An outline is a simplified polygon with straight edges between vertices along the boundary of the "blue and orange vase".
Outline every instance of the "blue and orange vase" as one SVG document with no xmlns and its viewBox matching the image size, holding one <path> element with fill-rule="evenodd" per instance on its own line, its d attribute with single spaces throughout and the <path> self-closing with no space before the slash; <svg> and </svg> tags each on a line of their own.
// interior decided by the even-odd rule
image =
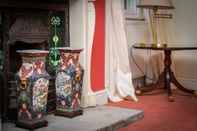
<svg viewBox="0 0 197 131">
<path fill-rule="evenodd" d="M 56 79 L 56 110 L 55 115 L 58 115 L 72 118 L 73 117 L 84 114 L 83 113 L 83 111 L 81 107 L 81 96 L 83 80 L 83 73 L 84 71 L 82 67 L 79 62 L 79 56 L 82 49 L 74 49 L 63 47 L 65 48 L 58 48 L 60 52 L 60 62 L 58 70 L 57 68 Z"/>
<path fill-rule="evenodd" d="M 18 115 L 17 119 L 16 126 L 25 128 L 29 129 L 33 129 L 45 126 L 49 125 L 47 124 L 49 123 L 45 120 L 46 112 L 47 99 L 48 95 L 49 76 L 45 69 L 45 58 L 48 54 L 48 51 L 40 50 L 18 50 L 17 52 L 21 55 L 22 59 L 22 65 L 19 70 L 17 74 L 17 100 L 18 112 L 17 110 Z"/>
</svg>

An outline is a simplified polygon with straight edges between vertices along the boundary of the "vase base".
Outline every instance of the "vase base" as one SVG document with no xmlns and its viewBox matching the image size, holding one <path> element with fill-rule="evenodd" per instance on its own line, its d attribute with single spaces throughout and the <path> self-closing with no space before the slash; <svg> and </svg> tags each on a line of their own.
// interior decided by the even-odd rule
<svg viewBox="0 0 197 131">
<path fill-rule="evenodd" d="M 55 111 L 55 115 L 58 116 L 62 116 L 72 118 L 83 114 L 83 110 L 76 110 L 78 111 L 67 112 L 63 111 L 65 112 L 61 111 Z"/>
<path fill-rule="evenodd" d="M 42 121 L 41 121 L 33 123 L 26 123 L 18 121 L 16 123 L 16 127 L 20 127 L 21 128 L 33 130 L 39 128 L 43 127 L 47 127 L 48 125 L 48 121 L 44 120 Z"/>
</svg>

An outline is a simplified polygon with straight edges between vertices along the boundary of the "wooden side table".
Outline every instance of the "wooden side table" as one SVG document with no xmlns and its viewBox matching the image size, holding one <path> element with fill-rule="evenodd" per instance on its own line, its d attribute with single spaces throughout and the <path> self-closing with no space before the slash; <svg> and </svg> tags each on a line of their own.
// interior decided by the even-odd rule
<svg viewBox="0 0 197 131">
<path fill-rule="evenodd" d="M 172 95 L 171 86 L 170 84 L 172 83 L 179 89 L 185 92 L 193 94 L 196 94 L 197 91 L 196 90 L 188 89 L 182 86 L 177 80 L 172 70 L 171 69 L 171 65 L 172 61 L 171 56 L 172 51 L 183 50 L 197 50 L 197 43 L 196 45 L 182 44 L 149 44 L 141 43 L 137 43 L 133 45 L 133 48 L 142 49 L 159 50 L 163 50 L 164 52 L 165 57 L 164 60 L 164 69 L 162 73 L 161 73 L 157 82 L 155 83 L 157 84 L 161 83 L 164 84 L 164 89 L 166 89 L 168 94 L 169 101 L 174 101 L 174 97 Z M 141 92 L 142 93 L 146 91 L 142 89 Z"/>
</svg>

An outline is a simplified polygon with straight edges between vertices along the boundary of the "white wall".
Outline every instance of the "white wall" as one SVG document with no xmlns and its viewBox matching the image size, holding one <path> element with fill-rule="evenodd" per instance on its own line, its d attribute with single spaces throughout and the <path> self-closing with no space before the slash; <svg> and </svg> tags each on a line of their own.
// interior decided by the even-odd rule
<svg viewBox="0 0 197 131">
<path fill-rule="evenodd" d="M 82 48 L 85 50 L 81 53 L 80 57 L 80 61 L 84 68 L 85 66 L 86 68 L 85 63 L 85 56 L 86 48 L 85 48 L 87 40 L 87 13 L 86 1 L 84 0 L 70 0 L 70 46 L 73 48 Z"/>
<path fill-rule="evenodd" d="M 197 7 L 196 9 L 197 1 L 195 0 L 173 0 L 173 3 L 175 7 L 174 13 L 172 21 L 175 37 L 176 39 L 173 41 L 178 42 L 197 42 L 197 36 L 196 38 L 197 29 L 197 25 L 196 27 L 197 21 Z"/>
<path fill-rule="evenodd" d="M 167 25 L 171 32 L 169 36 L 167 38 L 169 43 L 184 44 L 196 44 L 197 46 L 197 10 L 196 6 L 197 4 L 197 0 L 172 0 L 175 7 L 175 10 L 171 11 L 173 12 L 173 19 L 169 19 Z M 197 63 L 197 51 L 175 51 L 177 52 L 173 52 L 173 59 L 175 62 L 175 69 L 176 75 L 178 79 L 185 87 L 197 89 L 197 69 L 196 71 Z M 146 42 L 150 41 L 149 37 L 151 37 L 148 30 L 148 26 L 147 22 L 145 22 L 127 21 L 127 32 L 129 43 L 130 44 L 132 44 L 136 42 Z M 145 54 L 141 54 L 146 56 L 148 55 L 146 52 L 142 52 Z"/>
<path fill-rule="evenodd" d="M 184 44 L 196 44 L 197 46 L 197 10 L 196 6 L 197 4 L 197 0 L 173 0 L 174 5 L 176 9 L 174 11 L 174 17 L 172 20 L 171 28 L 172 27 L 174 31 L 174 38 L 173 42 Z M 176 74 L 178 78 L 185 87 L 197 89 L 197 72 L 196 68 L 197 66 L 197 57 L 196 59 L 197 54 L 197 50 L 195 51 L 177 51 L 174 56 L 175 61 L 176 73 Z"/>
</svg>

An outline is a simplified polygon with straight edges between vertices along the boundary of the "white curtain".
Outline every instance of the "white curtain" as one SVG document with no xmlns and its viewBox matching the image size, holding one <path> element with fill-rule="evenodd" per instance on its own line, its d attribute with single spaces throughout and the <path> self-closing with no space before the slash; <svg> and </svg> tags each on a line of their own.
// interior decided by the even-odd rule
<svg viewBox="0 0 197 131">
<path fill-rule="evenodd" d="M 163 70 L 163 60 L 164 54 L 163 56 L 163 51 L 157 51 L 149 50 L 149 51 L 146 57 L 147 62 L 145 72 L 146 78 L 146 82 L 150 83 L 155 82 L 158 80 L 159 76 Z M 151 44 L 153 41 L 153 33 L 152 31 L 154 27 L 151 26 L 153 26 L 151 22 L 153 21 L 153 14 L 152 16 L 153 11 L 150 9 L 146 9 L 144 10 L 145 22 L 149 23 L 148 24 L 148 29 L 150 36 L 149 34 L 149 38 Z M 155 24 L 156 28 L 157 36 L 158 43 L 166 43 L 165 34 L 165 33 L 161 31 L 164 28 L 166 28 L 163 23 L 162 26 L 158 20 L 157 20 Z M 159 32 L 161 33 L 158 33 Z"/>
<path fill-rule="evenodd" d="M 144 50 L 143 56 L 145 61 L 144 72 L 145 77 L 146 75 L 146 82 L 149 83 L 155 82 L 158 80 L 159 76 L 162 72 L 164 67 L 163 61 L 164 59 L 164 55 L 163 51 Z M 170 19 L 166 19 L 158 18 L 157 17 L 155 25 L 156 27 L 157 37 L 158 43 L 165 44 L 171 44 L 169 43 L 169 39 L 173 38 L 173 32 L 169 26 L 169 24 L 171 20 Z M 144 42 L 150 43 L 154 42 L 153 41 L 153 37 L 151 24 L 151 20 L 153 16 L 153 13 L 151 9 L 144 9 L 144 14 L 145 20 L 144 22 L 146 23 L 148 30 L 147 40 Z M 158 12 L 160 13 L 171 13 L 166 10 L 162 11 Z M 135 53 L 138 54 L 134 56 L 139 57 L 139 50 L 136 50 Z M 143 40 L 139 39 L 135 42 L 143 42 L 145 41 Z M 172 67 L 174 70 L 174 63 L 172 63 Z M 133 33 L 135 33 L 134 31 Z M 139 64 L 139 61 L 138 62 Z"/>
<path fill-rule="evenodd" d="M 120 101 L 126 97 L 130 96 L 134 101 L 138 100 L 135 95 L 135 92 L 132 81 L 132 76 L 130 68 L 129 59 L 129 55 L 128 51 L 129 49 L 126 36 L 125 27 L 124 17 L 122 5 L 122 0 L 106 0 L 106 55 L 106 76 L 106 80 L 105 78 L 106 84 L 106 89 L 108 93 L 109 99 L 114 102 Z"/>
<path fill-rule="evenodd" d="M 169 42 L 172 37 L 173 39 L 173 34 L 174 34 L 172 30 L 169 25 L 171 21 L 171 19 L 161 18 L 156 18 L 156 21 L 155 26 L 156 24 L 157 39 L 158 43 L 165 44 L 170 44 Z M 148 68 L 147 75 L 151 76 L 154 80 L 157 80 L 159 76 L 163 70 L 164 66 L 164 61 L 163 63 L 164 58 L 164 54 L 163 51 L 151 51 L 152 54 L 151 58 L 149 62 L 150 68 Z M 164 10 L 160 10 L 156 13 L 170 14 L 171 12 L 172 11 Z M 146 19 L 149 25 L 149 29 L 151 33 L 151 24 L 150 17 L 146 17 Z M 145 10 L 146 13 L 149 13 L 146 16 L 148 15 L 152 17 L 154 16 L 150 14 L 153 14 L 152 10 Z M 172 67 L 174 70 L 174 62 L 172 62 Z M 153 35 L 152 33 L 151 35 Z"/>
<path fill-rule="evenodd" d="M 141 67 L 142 72 L 138 73 L 140 72 L 134 73 L 137 71 L 133 70 L 132 70 L 135 75 L 134 77 L 138 76 L 142 76 L 145 75 L 146 77 L 146 82 L 149 83 L 155 82 L 158 80 L 159 76 L 163 70 L 164 64 L 163 66 L 163 62 L 164 56 L 163 51 L 146 50 L 132 49 L 133 50 L 132 54 L 134 57 L 134 60 L 131 57 L 132 68 L 136 69 L 136 65 L 135 65 L 134 61 L 139 65 L 137 66 Z M 151 24 L 152 14 L 153 13 L 151 9 L 144 9 L 143 12 L 145 20 L 146 21 L 129 21 L 127 27 L 128 27 L 127 34 L 129 36 L 131 36 L 132 38 L 131 39 L 129 43 L 133 43 L 131 44 L 143 42 L 146 43 L 152 43 L 153 41 L 153 37 Z M 173 32 L 169 26 L 170 19 L 160 19 L 158 18 L 156 22 L 157 35 L 158 43 L 166 43 L 168 44 L 169 39 L 173 37 Z M 159 12 L 162 13 L 168 13 L 170 12 L 162 11 L 164 12 Z M 134 38 L 133 38 L 132 36 L 136 37 Z"/>
</svg>

